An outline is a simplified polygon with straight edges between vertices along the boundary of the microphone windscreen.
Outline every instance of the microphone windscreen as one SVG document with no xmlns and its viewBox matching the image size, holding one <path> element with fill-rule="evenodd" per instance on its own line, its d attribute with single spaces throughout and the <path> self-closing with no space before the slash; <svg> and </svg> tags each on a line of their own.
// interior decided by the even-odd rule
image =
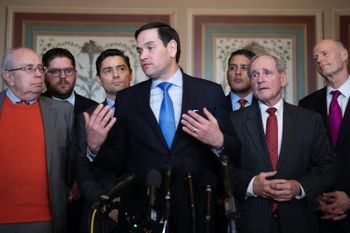
<svg viewBox="0 0 350 233">
<path fill-rule="evenodd" d="M 202 180 L 202 185 L 206 186 L 208 185 L 212 187 L 215 187 L 217 184 L 217 180 L 216 176 L 212 173 L 210 172 L 208 172 L 204 174 Z"/>
<path fill-rule="evenodd" d="M 194 174 L 195 172 L 195 168 L 194 164 L 192 160 L 188 158 L 187 158 L 183 160 L 183 171 L 186 176 L 189 173 Z"/>
<path fill-rule="evenodd" d="M 151 186 L 155 186 L 158 190 L 159 189 L 161 182 L 162 178 L 160 172 L 158 170 L 154 169 L 153 169 L 149 171 L 146 176 L 146 183 L 147 187 Z"/>
</svg>

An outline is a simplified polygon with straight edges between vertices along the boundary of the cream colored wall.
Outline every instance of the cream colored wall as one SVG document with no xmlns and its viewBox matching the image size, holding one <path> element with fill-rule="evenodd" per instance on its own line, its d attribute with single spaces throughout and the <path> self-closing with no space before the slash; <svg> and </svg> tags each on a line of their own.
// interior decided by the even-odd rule
<svg viewBox="0 0 350 233">
<path fill-rule="evenodd" d="M 0 0 L 0 55 L 2 57 L 6 47 L 6 40 L 8 37 L 6 30 L 6 16 L 8 6 L 17 7 L 27 7 L 34 8 L 37 6 L 40 8 L 64 8 L 68 7 L 80 10 L 85 10 L 82 8 L 89 8 L 89 11 L 96 11 L 100 12 L 105 9 L 110 12 L 114 10 L 119 13 L 121 9 L 133 11 L 144 10 L 150 12 L 154 11 L 161 12 L 162 10 L 175 11 L 174 24 L 182 39 L 182 44 L 184 53 L 181 59 L 181 65 L 186 69 L 190 70 L 187 64 L 189 60 L 188 48 L 189 44 L 188 17 L 188 12 L 197 9 L 204 11 L 215 11 L 219 12 L 221 10 L 226 13 L 231 11 L 236 14 L 240 12 L 262 12 L 266 13 L 270 11 L 275 13 L 279 11 L 283 12 L 290 11 L 300 12 L 305 11 L 318 11 L 322 12 L 322 32 L 320 35 L 321 38 L 337 38 L 335 29 L 335 19 L 334 15 L 336 10 L 341 9 L 350 9 L 350 1 L 348 0 L 253 0 L 178 0 L 174 1 L 154 0 L 128 0 L 124 1 L 108 0 L 62 0 L 58 1 L 46 0 Z M 0 80 L 0 89 L 3 87 Z"/>
</svg>

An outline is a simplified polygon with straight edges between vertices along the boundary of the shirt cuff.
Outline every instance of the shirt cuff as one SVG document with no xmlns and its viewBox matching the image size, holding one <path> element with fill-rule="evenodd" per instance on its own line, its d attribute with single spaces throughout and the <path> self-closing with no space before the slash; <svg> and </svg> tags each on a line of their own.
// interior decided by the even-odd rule
<svg viewBox="0 0 350 233">
<path fill-rule="evenodd" d="M 258 196 L 254 193 L 253 188 L 253 184 L 255 177 L 255 175 L 251 180 L 247 188 L 246 195 L 247 199 L 249 197 L 256 197 Z"/>
<path fill-rule="evenodd" d="M 306 195 L 305 191 L 301 185 L 299 184 L 301 192 L 301 194 L 294 197 L 299 200 L 300 199 L 304 198 Z"/>
<path fill-rule="evenodd" d="M 224 146 L 220 147 L 222 148 L 217 149 L 213 147 L 211 147 L 211 151 L 218 157 L 220 157 L 221 156 L 224 149 Z"/>
<path fill-rule="evenodd" d="M 96 156 L 96 154 L 95 154 L 91 151 L 89 147 L 87 147 L 87 148 L 86 152 L 87 150 L 86 156 L 90 162 L 93 162 L 95 160 Z"/>
</svg>

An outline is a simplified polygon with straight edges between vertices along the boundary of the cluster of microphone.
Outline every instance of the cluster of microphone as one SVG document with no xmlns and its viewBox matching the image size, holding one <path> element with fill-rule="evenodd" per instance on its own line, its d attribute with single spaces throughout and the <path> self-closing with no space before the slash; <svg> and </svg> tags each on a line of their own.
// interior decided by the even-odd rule
<svg viewBox="0 0 350 233">
<path fill-rule="evenodd" d="M 172 182 L 174 174 L 180 172 L 180 176 L 184 177 L 188 199 L 188 203 L 190 210 L 191 224 L 193 233 L 197 233 L 196 224 L 204 224 L 205 233 L 213 232 L 213 214 L 215 201 L 213 192 L 217 183 L 217 178 L 213 173 L 207 172 L 202 173 L 204 177 L 196 178 L 196 181 L 201 180 L 201 184 L 204 188 L 205 193 L 204 218 L 204 223 L 197 223 L 196 210 L 196 203 L 194 185 L 194 177 L 197 176 L 196 168 L 191 160 L 187 158 L 183 162 L 180 168 L 175 168 L 167 165 L 163 168 L 162 173 L 156 169 L 149 170 L 146 175 L 145 180 L 145 184 L 147 188 L 147 205 L 142 211 L 142 216 L 135 219 L 131 225 L 140 229 L 128 232 L 157 232 L 168 233 L 172 231 L 169 228 L 169 218 L 171 214 L 173 193 L 172 192 Z M 221 176 L 223 186 L 223 205 L 225 210 L 225 214 L 229 222 L 229 233 L 236 233 L 234 220 L 237 216 L 235 204 L 232 193 L 227 156 L 222 156 L 220 163 L 222 171 Z M 112 198 L 126 186 L 133 182 L 135 178 L 135 174 L 125 174 L 120 178 L 118 183 L 107 193 L 101 196 L 100 200 L 94 204 L 93 208 L 97 207 L 103 202 Z M 160 214 L 157 210 L 159 202 L 164 202 L 164 209 Z M 162 193 L 164 196 L 159 195 L 161 184 L 163 188 Z"/>
</svg>

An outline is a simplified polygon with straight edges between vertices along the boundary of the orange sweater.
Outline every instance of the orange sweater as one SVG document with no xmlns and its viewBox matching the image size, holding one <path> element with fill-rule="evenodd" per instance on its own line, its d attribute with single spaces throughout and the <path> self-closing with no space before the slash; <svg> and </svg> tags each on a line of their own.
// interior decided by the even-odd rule
<svg viewBox="0 0 350 233">
<path fill-rule="evenodd" d="M 30 106 L 23 104 L 12 104 L 6 96 L 0 116 L 0 214 L 0 223 L 34 222 L 37 221 L 47 221 L 52 219 L 49 203 L 48 190 L 48 181 L 47 172 L 43 122 L 38 101 Z"/>
</svg>

